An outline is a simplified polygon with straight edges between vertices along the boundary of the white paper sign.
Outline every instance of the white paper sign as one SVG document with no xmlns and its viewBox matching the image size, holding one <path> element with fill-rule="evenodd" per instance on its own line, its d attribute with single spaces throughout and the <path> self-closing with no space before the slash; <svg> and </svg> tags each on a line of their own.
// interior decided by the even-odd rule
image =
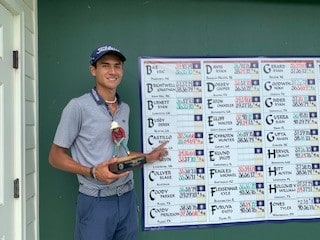
<svg viewBox="0 0 320 240">
<path fill-rule="evenodd" d="M 140 62 L 140 70 L 143 136 L 143 151 L 147 153 L 164 141 L 170 141 L 167 145 L 169 154 L 163 161 L 145 165 L 143 170 L 144 182 L 144 226 L 146 230 L 170 227 L 212 225 L 273 220 L 308 219 L 320 219 L 320 169 L 319 146 L 319 124 L 320 58 L 159 58 L 141 57 Z"/>
</svg>

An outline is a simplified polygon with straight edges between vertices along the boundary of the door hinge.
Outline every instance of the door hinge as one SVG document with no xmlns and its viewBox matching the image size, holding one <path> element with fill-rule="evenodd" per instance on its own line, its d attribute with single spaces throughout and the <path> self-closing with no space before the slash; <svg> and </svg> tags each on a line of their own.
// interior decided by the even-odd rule
<svg viewBox="0 0 320 240">
<path fill-rule="evenodd" d="M 19 66 L 18 61 L 19 61 L 18 54 L 19 52 L 16 50 L 14 50 L 13 53 L 13 67 L 14 69 L 18 69 Z"/>
<path fill-rule="evenodd" d="M 18 178 L 14 180 L 14 198 L 19 198 L 20 194 L 20 183 L 19 178 Z"/>
</svg>

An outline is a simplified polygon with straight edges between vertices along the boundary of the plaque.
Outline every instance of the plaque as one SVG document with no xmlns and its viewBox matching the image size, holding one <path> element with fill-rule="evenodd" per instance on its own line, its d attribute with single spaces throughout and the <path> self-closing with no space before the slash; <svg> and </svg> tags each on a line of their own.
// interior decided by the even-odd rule
<svg viewBox="0 0 320 240">
<path fill-rule="evenodd" d="M 142 167 L 143 165 L 143 164 L 147 163 L 145 155 L 131 155 L 129 156 L 120 158 L 119 157 L 117 162 L 110 165 L 109 166 L 109 170 L 114 173 L 121 173 L 127 171 L 133 170 L 133 169 Z"/>
</svg>

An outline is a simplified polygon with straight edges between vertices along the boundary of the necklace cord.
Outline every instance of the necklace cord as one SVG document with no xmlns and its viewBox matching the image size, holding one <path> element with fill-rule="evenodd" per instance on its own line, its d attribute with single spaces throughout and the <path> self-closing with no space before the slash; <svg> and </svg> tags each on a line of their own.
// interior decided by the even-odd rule
<svg viewBox="0 0 320 240">
<path fill-rule="evenodd" d="M 114 100 L 111 101 L 105 100 L 105 103 L 110 104 L 116 103 L 117 101 L 117 97 L 115 96 Z"/>
</svg>

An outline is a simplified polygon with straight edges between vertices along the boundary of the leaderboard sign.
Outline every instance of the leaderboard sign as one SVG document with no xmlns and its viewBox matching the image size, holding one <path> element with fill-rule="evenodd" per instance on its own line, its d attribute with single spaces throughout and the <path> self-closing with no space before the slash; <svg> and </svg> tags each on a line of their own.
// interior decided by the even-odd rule
<svg viewBox="0 0 320 240">
<path fill-rule="evenodd" d="M 143 139 L 143 151 L 148 152 L 163 141 L 168 141 L 169 154 L 160 162 L 145 165 L 143 170 L 144 184 L 144 230 L 158 229 L 167 227 L 216 225 L 246 222 L 299 219 L 303 220 L 320 218 L 320 168 L 319 145 L 319 124 L 320 58 L 157 58 L 141 58 L 140 69 Z"/>
</svg>

